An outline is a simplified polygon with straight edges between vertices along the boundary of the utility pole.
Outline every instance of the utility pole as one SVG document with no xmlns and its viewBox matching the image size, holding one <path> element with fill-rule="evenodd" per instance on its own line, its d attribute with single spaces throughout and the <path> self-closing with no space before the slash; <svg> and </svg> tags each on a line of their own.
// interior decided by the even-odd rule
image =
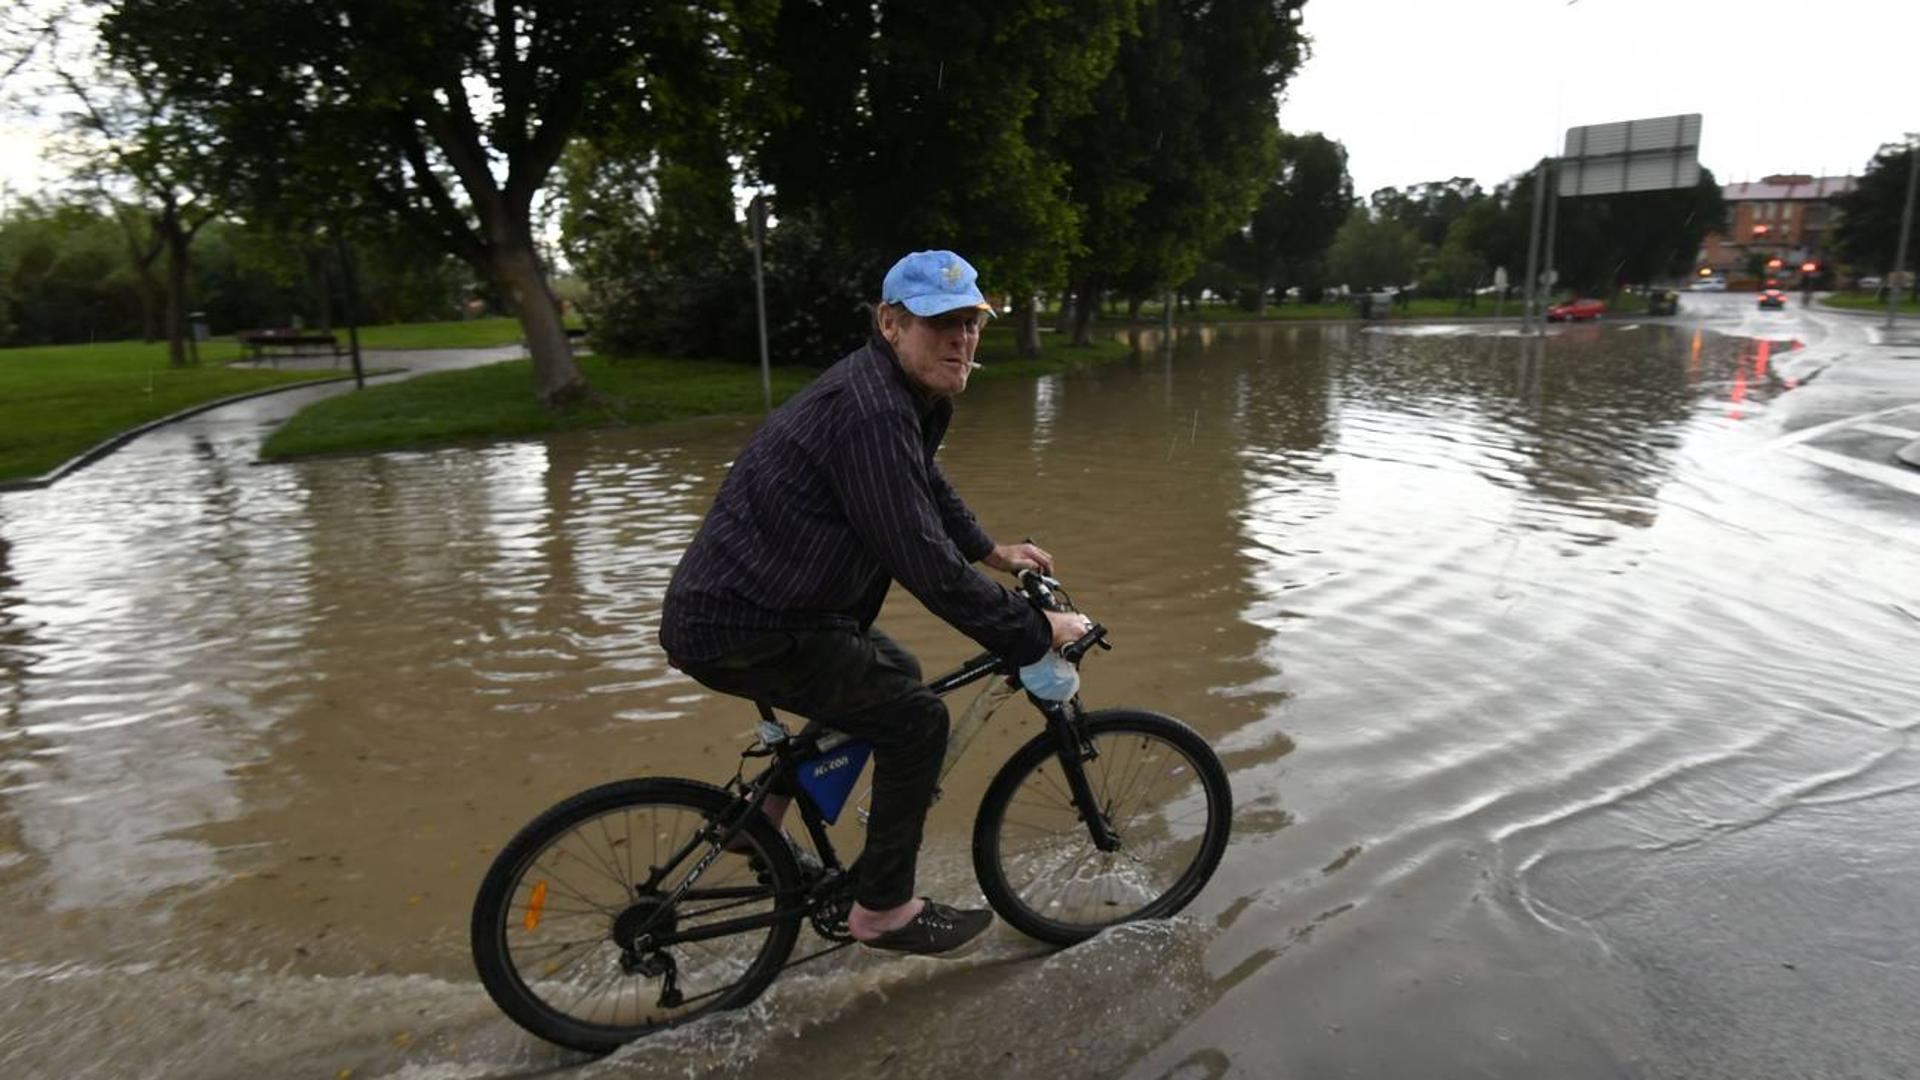
<svg viewBox="0 0 1920 1080">
<path fill-rule="evenodd" d="M 1542 274 L 1544 286 L 1543 308 L 1552 305 L 1557 286 L 1557 274 L 1555 252 L 1559 178 L 1553 169 L 1558 159 L 1549 159 L 1547 167 L 1549 171 L 1547 184 L 1548 192 L 1547 220 L 1543 256 L 1544 269 Z"/>
<path fill-rule="evenodd" d="M 1920 133 L 1910 133 L 1906 137 L 1906 146 L 1909 159 L 1909 173 L 1892 277 L 1888 284 L 1888 310 L 1886 330 L 1894 330 L 1901 287 L 1904 283 L 1909 238 L 1914 211 L 1916 184 L 1920 179 Z"/>
<path fill-rule="evenodd" d="M 764 408 L 769 413 L 772 408 L 768 336 L 764 290 L 763 255 L 762 251 L 766 226 L 767 202 L 765 195 L 759 193 L 751 200 L 748 209 L 752 233 L 761 373 L 762 377 Z"/>
<path fill-rule="evenodd" d="M 1537 170 L 1532 203 L 1525 280 L 1525 306 L 1523 318 L 1523 332 L 1532 332 L 1534 328 L 1535 297 L 1537 288 L 1538 258 L 1540 243 L 1540 231 L 1545 188 L 1546 163 L 1543 159 Z"/>
</svg>

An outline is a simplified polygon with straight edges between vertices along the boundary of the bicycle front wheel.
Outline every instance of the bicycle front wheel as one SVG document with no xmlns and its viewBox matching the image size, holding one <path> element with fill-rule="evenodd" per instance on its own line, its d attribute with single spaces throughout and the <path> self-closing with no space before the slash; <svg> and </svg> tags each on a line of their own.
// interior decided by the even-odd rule
<svg viewBox="0 0 1920 1080">
<path fill-rule="evenodd" d="M 723 852 L 709 826 L 738 812 L 743 804 L 716 787 L 685 780 L 645 779 L 615 782 L 576 795 L 537 817 L 503 849 L 483 881 L 475 906 L 470 937 L 477 970 L 491 997 L 510 1018 L 537 1036 L 567 1047 L 597 1053 L 700 1015 L 749 1003 L 778 975 L 797 938 L 803 907 L 800 871 L 782 835 L 759 813 L 739 835 L 748 851 Z M 716 936 L 684 942 L 704 930 Z"/>
<path fill-rule="evenodd" d="M 1120 840 L 1117 850 L 1101 852 L 1076 805 L 1054 741 L 1046 732 L 1025 745 L 1001 769 L 984 795 L 972 837 L 975 869 L 984 894 L 1003 919 L 1026 934 L 1052 944 L 1071 945 L 1117 923 L 1172 916 L 1193 900 L 1216 869 L 1229 838 L 1231 809 L 1230 785 L 1219 759 L 1201 736 L 1173 718 L 1149 712 L 1119 709 L 1090 712 L 1083 722 L 1093 757 L 1081 763 L 1098 809 Z"/>
</svg>

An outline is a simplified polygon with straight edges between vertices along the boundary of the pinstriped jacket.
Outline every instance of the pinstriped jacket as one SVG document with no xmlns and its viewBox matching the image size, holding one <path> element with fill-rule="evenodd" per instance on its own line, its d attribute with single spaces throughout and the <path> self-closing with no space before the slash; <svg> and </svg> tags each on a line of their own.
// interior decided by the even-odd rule
<svg viewBox="0 0 1920 1080">
<path fill-rule="evenodd" d="M 889 344 L 876 333 L 771 415 L 737 458 L 709 513 L 674 573 L 664 604 L 660 641 L 674 661 L 711 661 L 766 631 L 865 630 L 876 618 L 891 582 L 898 581 L 932 612 L 995 654 L 1022 665 L 1043 656 L 1051 637 L 1045 618 L 1016 593 L 987 579 L 971 567 L 995 546 L 933 460 L 953 414 L 950 400 L 930 401 L 910 382 Z"/>
</svg>

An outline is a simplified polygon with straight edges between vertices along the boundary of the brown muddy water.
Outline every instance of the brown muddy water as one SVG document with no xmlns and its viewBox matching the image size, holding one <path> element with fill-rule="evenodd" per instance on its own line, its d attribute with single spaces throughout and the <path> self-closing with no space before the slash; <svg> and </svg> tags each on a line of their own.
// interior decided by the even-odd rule
<svg viewBox="0 0 1920 1080">
<path fill-rule="evenodd" d="M 1536 342 L 1461 328 L 1241 327 L 1143 341 L 1134 362 L 1037 380 L 980 383 L 963 398 L 941 460 L 990 532 L 1041 539 L 1083 606 L 1112 628 L 1118 649 L 1087 661 L 1085 698 L 1176 713 L 1211 738 L 1232 772 L 1235 836 L 1216 879 L 1187 914 L 1051 953 L 1001 925 L 984 951 L 956 964 L 839 954 L 791 972 L 759 1004 L 589 1062 L 542 1045 L 499 1017 L 472 974 L 465 943 L 470 902 L 487 861 L 522 822 L 571 791 L 630 774 L 727 778 L 753 718 L 667 669 L 653 638 L 662 589 L 751 422 L 708 421 L 494 446 L 254 467 L 260 421 L 211 422 L 151 437 L 50 490 L 0 496 L 0 1066 L 4 1076 L 842 1076 L 1608 1076 L 1913 1075 L 1920 985 L 1916 632 L 1920 630 L 1919 516 L 1853 507 L 1756 457 L 1786 386 L 1755 341 L 1678 326 L 1573 327 Z M 975 899 L 965 838 L 984 781 L 1035 723 L 1010 707 L 971 752 L 934 814 L 921 884 L 940 898 Z M 967 656 L 971 645 L 897 594 L 882 622 L 934 670 Z"/>
</svg>

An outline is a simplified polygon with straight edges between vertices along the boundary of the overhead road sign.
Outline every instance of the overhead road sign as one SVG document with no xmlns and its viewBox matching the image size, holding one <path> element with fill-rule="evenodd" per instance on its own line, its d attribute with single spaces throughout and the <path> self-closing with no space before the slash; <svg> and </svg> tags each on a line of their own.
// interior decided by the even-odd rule
<svg viewBox="0 0 1920 1080">
<path fill-rule="evenodd" d="M 1563 156 L 1557 163 L 1557 194 L 1563 197 L 1599 195 L 1693 187 L 1701 178 L 1698 154 L 1702 116 L 1695 113 L 1569 128 Z"/>
</svg>

